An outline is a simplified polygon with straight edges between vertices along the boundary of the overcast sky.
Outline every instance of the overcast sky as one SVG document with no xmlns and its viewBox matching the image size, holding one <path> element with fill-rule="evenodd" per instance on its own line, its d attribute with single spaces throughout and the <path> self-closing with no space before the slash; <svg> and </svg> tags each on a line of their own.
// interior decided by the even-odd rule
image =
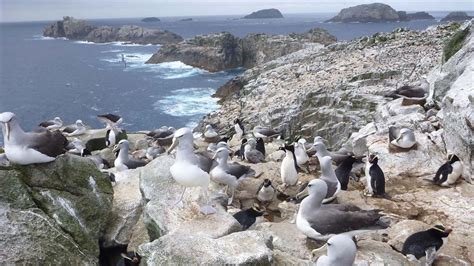
<svg viewBox="0 0 474 266">
<path fill-rule="evenodd" d="M 78 18 L 120 18 L 154 16 L 160 17 L 171 16 L 227 15 L 239 15 L 265 8 L 278 8 L 283 14 L 295 13 L 337 12 L 342 8 L 354 5 L 375 2 L 373 0 L 258 0 L 130 0 L 5 0 L 0 0 L 0 21 L 23 21 L 46 20 L 56 20 L 67 14 Z M 387 0 L 382 2 L 390 5 L 397 10 L 416 11 L 474 11 L 474 0 L 395 0 Z"/>
</svg>

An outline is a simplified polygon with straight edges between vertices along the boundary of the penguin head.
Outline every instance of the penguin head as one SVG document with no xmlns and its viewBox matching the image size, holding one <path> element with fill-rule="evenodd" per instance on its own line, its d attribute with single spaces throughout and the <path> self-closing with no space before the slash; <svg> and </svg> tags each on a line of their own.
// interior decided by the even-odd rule
<svg viewBox="0 0 474 266">
<path fill-rule="evenodd" d="M 241 141 L 241 144 L 244 145 L 249 141 L 245 138 L 244 137 Z"/>
<path fill-rule="evenodd" d="M 451 164 L 457 161 L 461 161 L 460 160 L 457 155 L 453 154 L 449 154 L 448 157 L 448 162 Z"/>
<path fill-rule="evenodd" d="M 368 160 L 370 164 L 377 164 L 378 162 L 378 155 L 374 154 L 370 154 Z"/>
<path fill-rule="evenodd" d="M 436 225 L 427 231 L 431 232 L 430 233 L 436 236 L 443 238 L 448 237 L 449 235 L 452 231 L 452 229 L 447 228 L 447 230 L 444 226 L 440 225 Z"/>
<path fill-rule="evenodd" d="M 256 203 L 254 203 L 252 207 L 249 210 L 249 211 L 252 215 L 256 217 L 261 216 L 265 214 L 265 211 L 261 209 L 259 205 Z"/>
<path fill-rule="evenodd" d="M 81 157 L 90 156 L 92 155 L 90 151 L 87 149 L 83 149 L 81 152 Z"/>
<path fill-rule="evenodd" d="M 264 179 L 263 185 L 264 187 L 268 187 L 272 185 L 270 180 L 268 179 Z"/>
<path fill-rule="evenodd" d="M 288 151 L 289 151 L 293 153 L 294 153 L 294 146 L 292 145 L 285 145 L 284 148 L 285 152 Z"/>
</svg>

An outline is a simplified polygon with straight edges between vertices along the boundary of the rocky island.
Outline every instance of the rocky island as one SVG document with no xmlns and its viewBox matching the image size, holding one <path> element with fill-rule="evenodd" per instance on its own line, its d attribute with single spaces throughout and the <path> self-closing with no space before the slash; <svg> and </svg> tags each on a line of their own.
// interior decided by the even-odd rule
<svg viewBox="0 0 474 266">
<path fill-rule="evenodd" d="M 457 21 L 464 21 L 472 19 L 473 17 L 468 15 L 466 12 L 451 12 L 445 17 L 441 20 L 442 22 Z"/>
<path fill-rule="evenodd" d="M 144 18 L 140 21 L 149 23 L 152 22 L 160 22 L 161 20 L 159 18 L 155 17 L 148 17 Z"/>
<path fill-rule="evenodd" d="M 262 19 L 279 18 L 283 18 L 283 16 L 281 12 L 277 9 L 271 8 L 273 9 L 265 9 L 254 12 L 251 13 L 251 14 L 244 16 L 244 19 Z"/>
<path fill-rule="evenodd" d="M 167 30 L 155 29 L 148 29 L 132 25 L 126 25 L 118 28 L 109 26 L 90 26 L 85 20 L 81 20 L 66 16 L 62 21 L 58 21 L 46 27 L 43 32 L 43 36 L 57 38 L 64 37 L 71 40 L 79 40 L 93 42 L 97 43 L 116 42 L 116 41 L 123 42 L 141 44 L 163 44 L 178 43 L 184 39 L 180 36 Z"/>
<path fill-rule="evenodd" d="M 250 34 L 241 39 L 227 32 L 196 36 L 177 44 L 164 45 L 145 63 L 149 64 L 154 64 L 175 61 L 180 61 L 186 64 L 213 72 L 240 67 L 251 68 L 256 65 L 266 62 L 310 46 L 325 45 L 335 42 L 336 38 L 323 29 L 313 29 L 305 33 L 299 34 L 290 34 L 289 36 L 277 35 L 273 36 L 264 34 Z"/>
<path fill-rule="evenodd" d="M 334 17 L 326 22 L 341 22 L 345 23 L 358 22 L 364 23 L 371 22 L 389 22 L 400 21 L 423 20 L 431 20 L 435 18 L 426 12 L 419 12 L 406 14 L 408 13 L 404 11 L 397 11 L 388 5 L 380 3 L 374 3 L 370 4 L 359 5 L 347 8 L 342 9 L 339 14 Z"/>
</svg>

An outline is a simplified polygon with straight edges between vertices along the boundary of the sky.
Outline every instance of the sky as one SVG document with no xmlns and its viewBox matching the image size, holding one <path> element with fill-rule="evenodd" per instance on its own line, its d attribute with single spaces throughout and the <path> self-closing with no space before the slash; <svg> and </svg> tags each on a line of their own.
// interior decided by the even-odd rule
<svg viewBox="0 0 474 266">
<path fill-rule="evenodd" d="M 0 22 L 50 20 L 57 20 L 67 15 L 85 19 L 104 18 L 129 18 L 153 16 L 159 17 L 182 16 L 240 15 L 247 14 L 262 8 L 277 8 L 284 14 L 331 12 L 336 12 L 345 7 L 376 2 L 376 0 L 249 0 L 0 0 Z M 474 0 L 408 0 L 404 1 L 396 0 L 386 0 L 381 2 L 388 4 L 397 10 L 412 11 L 474 11 Z"/>
</svg>

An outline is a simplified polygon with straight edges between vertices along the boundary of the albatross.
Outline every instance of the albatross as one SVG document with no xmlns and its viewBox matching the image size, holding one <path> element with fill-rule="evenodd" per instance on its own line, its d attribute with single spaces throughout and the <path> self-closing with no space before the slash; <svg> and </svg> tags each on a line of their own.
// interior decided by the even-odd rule
<svg viewBox="0 0 474 266">
<path fill-rule="evenodd" d="M 83 135 L 86 131 L 86 128 L 82 121 L 83 120 L 76 120 L 75 125 L 69 126 L 63 129 L 63 134 L 68 137 Z"/>
<path fill-rule="evenodd" d="M 357 249 L 355 244 L 351 237 L 347 235 L 343 234 L 332 236 L 324 246 L 318 249 L 312 251 L 312 253 L 323 249 L 327 249 L 327 256 L 325 255 L 319 257 L 316 263 L 316 266 L 331 266 L 335 265 L 342 266 L 352 266 L 355 260 Z"/>
<path fill-rule="evenodd" d="M 372 228 L 376 226 L 381 227 L 387 226 L 378 220 L 382 217 L 379 210 L 362 210 L 355 205 L 345 204 L 335 204 L 321 205 L 327 193 L 327 184 L 322 180 L 316 179 L 309 182 L 308 186 L 309 194 L 301 203 L 297 214 L 296 223 L 298 229 L 308 237 L 319 240 L 323 240 L 334 234 L 347 233 L 356 230 Z"/>
<path fill-rule="evenodd" d="M 207 204 L 201 207 L 201 212 L 205 214 L 212 214 L 216 212 L 216 209 L 209 205 L 210 199 L 208 193 L 208 186 L 210 182 L 210 176 L 208 172 L 211 167 L 207 165 L 194 154 L 193 147 L 193 136 L 192 131 L 188 128 L 182 128 L 175 131 L 172 144 L 167 151 L 168 155 L 174 149 L 176 148 L 176 160 L 170 168 L 171 174 L 177 183 L 185 187 L 185 188 L 178 202 L 181 202 L 187 187 L 201 187 L 202 192 L 206 198 Z M 203 170 L 203 168 L 208 170 Z"/>
<path fill-rule="evenodd" d="M 0 113 L 0 122 L 3 126 L 2 128 L 4 137 L 5 153 L 9 161 L 15 164 L 24 165 L 39 163 L 44 163 L 54 161 L 56 157 L 66 152 L 66 147 L 68 143 L 67 139 L 58 131 L 50 132 L 51 131 L 31 132 L 24 132 L 20 126 L 15 114 L 10 112 Z"/>
<path fill-rule="evenodd" d="M 328 155 L 323 157 L 318 157 L 320 161 L 321 169 L 321 174 L 320 179 L 326 183 L 327 187 L 327 193 L 325 197 L 322 202 L 323 204 L 328 203 L 334 200 L 337 196 L 341 189 L 341 185 L 338 179 L 332 166 L 331 159 Z M 309 188 L 309 184 L 307 188 L 296 195 L 297 199 L 302 198 L 307 195 Z"/>
<path fill-rule="evenodd" d="M 392 126 L 390 127 L 389 128 L 389 138 L 390 144 L 403 149 L 409 149 L 413 147 L 416 143 L 415 135 L 413 130 L 408 128 L 399 128 Z"/>
<path fill-rule="evenodd" d="M 126 140 L 122 140 L 114 147 L 113 152 L 115 153 L 119 152 L 118 153 L 116 160 L 114 161 L 114 165 L 118 171 L 121 171 L 129 169 L 136 169 L 136 168 L 145 166 L 148 163 L 146 162 L 147 161 L 130 158 L 128 153 L 129 151 L 129 142 Z"/>
<path fill-rule="evenodd" d="M 60 117 L 55 117 L 54 119 L 46 121 L 40 123 L 39 126 L 45 128 L 49 130 L 55 130 L 61 128 L 63 124 L 63 122 Z"/>
</svg>

